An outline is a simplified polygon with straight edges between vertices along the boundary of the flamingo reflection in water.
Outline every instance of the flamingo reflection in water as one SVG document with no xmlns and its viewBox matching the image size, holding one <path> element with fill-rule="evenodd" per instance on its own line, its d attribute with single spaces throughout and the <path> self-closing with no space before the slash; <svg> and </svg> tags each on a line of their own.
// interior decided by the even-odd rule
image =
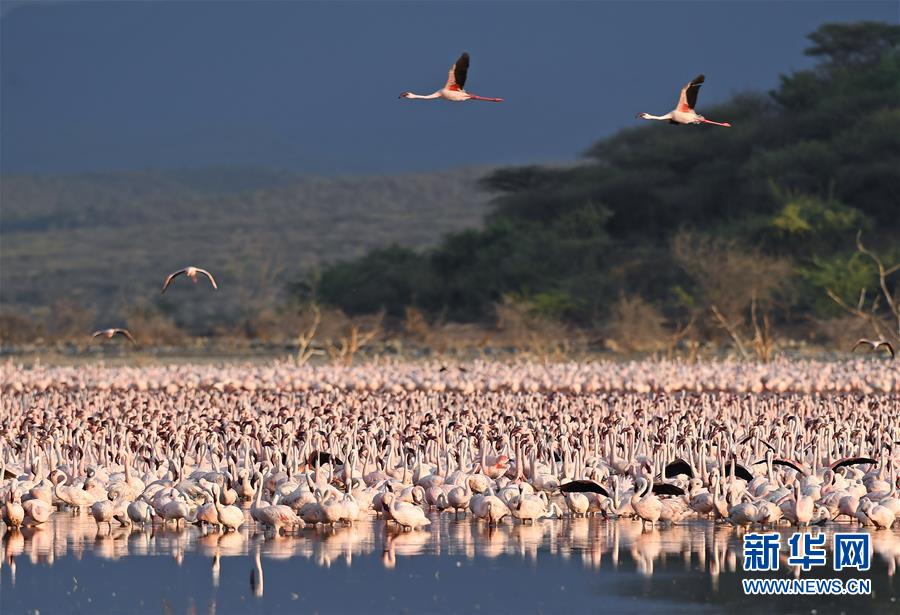
<svg viewBox="0 0 900 615">
<path fill-rule="evenodd" d="M 430 533 L 422 532 L 405 532 L 388 529 L 386 529 L 384 547 L 382 554 L 382 561 L 384 566 L 389 569 L 395 568 L 397 563 L 397 556 L 406 557 L 413 557 L 424 553 L 427 546 L 432 538 Z"/>
<path fill-rule="evenodd" d="M 706 521 L 643 529 L 639 520 L 606 521 L 588 518 L 547 519 L 531 524 L 505 524 L 496 526 L 452 519 L 452 513 L 442 516 L 433 513 L 433 530 L 411 532 L 371 517 L 349 526 L 325 531 L 307 530 L 301 535 L 271 535 L 255 524 L 236 532 L 205 534 L 197 527 L 141 531 L 136 525 L 98 533 L 89 513 L 77 516 L 55 515 L 48 527 L 7 531 L 3 537 L 3 562 L 14 576 L 17 557 L 26 556 L 31 562 L 51 565 L 62 557 L 82 557 L 85 552 L 115 562 L 124 558 L 168 555 L 179 561 L 188 553 L 196 552 L 209 558 L 213 581 L 217 583 L 226 560 L 243 557 L 285 559 L 303 557 L 326 569 L 340 558 L 350 567 L 356 556 L 380 555 L 385 567 L 394 568 L 400 559 L 438 553 L 470 559 L 515 555 L 534 561 L 542 551 L 559 558 L 579 557 L 585 567 L 598 568 L 606 555 L 614 571 L 624 561 L 633 562 L 640 574 L 652 577 L 657 565 L 664 562 L 669 571 L 673 562 L 680 562 L 685 571 L 704 569 L 716 588 L 721 572 L 738 572 L 742 535 L 733 526 Z M 893 530 L 870 533 L 875 561 L 882 560 L 888 575 L 893 576 L 900 562 L 900 533 Z M 262 590 L 261 562 L 253 571 L 255 596 Z M 855 531 L 847 522 L 836 528 L 816 529 L 829 535 L 834 531 Z M 781 528 L 783 543 L 793 529 Z M 787 567 L 786 555 L 781 562 Z"/>
<path fill-rule="evenodd" d="M 254 553 L 254 567 L 251 571 L 250 576 L 250 588 L 254 596 L 258 598 L 263 596 L 264 592 L 264 578 L 260 552 L 260 548 L 257 548 Z"/>
</svg>

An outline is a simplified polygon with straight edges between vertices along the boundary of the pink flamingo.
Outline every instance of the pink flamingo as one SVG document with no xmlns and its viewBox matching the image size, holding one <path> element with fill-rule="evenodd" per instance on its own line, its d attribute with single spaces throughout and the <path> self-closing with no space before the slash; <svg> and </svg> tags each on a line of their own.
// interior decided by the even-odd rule
<svg viewBox="0 0 900 615">
<path fill-rule="evenodd" d="M 700 74 L 682 88 L 678 104 L 674 110 L 662 116 L 656 116 L 646 113 L 640 113 L 635 116 L 642 119 L 667 121 L 672 124 L 698 124 L 703 123 L 726 127 L 731 127 L 731 123 L 725 123 L 708 120 L 694 110 L 701 85 L 705 82 L 705 76 Z"/>
<path fill-rule="evenodd" d="M 165 293 L 166 289 L 174 278 L 182 274 L 186 275 L 189 278 L 196 284 L 198 280 L 198 275 L 202 274 L 208 278 L 214 290 L 218 288 L 215 280 L 211 273 L 204 269 L 192 266 L 189 266 L 185 268 L 172 273 L 168 275 L 161 290 L 161 294 Z"/>
<path fill-rule="evenodd" d="M 127 338 L 132 344 L 136 345 L 136 341 L 132 335 L 127 329 L 121 328 L 111 328 L 95 331 L 92 335 L 92 339 L 102 336 L 107 339 L 111 339 L 117 335 L 121 335 Z"/>
<path fill-rule="evenodd" d="M 419 95 L 408 91 L 400 94 L 399 98 L 418 99 L 434 99 L 441 98 L 455 102 L 461 102 L 469 100 L 477 100 L 495 102 L 502 102 L 504 99 L 477 96 L 468 92 L 464 89 L 470 58 L 468 53 L 464 52 L 450 69 L 447 81 L 443 88 L 429 95 Z"/>
</svg>

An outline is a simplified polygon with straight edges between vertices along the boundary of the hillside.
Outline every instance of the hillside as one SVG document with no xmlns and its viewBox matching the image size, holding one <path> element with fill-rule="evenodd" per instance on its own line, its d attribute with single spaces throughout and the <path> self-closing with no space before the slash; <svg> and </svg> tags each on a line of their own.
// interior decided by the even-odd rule
<svg viewBox="0 0 900 615">
<path fill-rule="evenodd" d="M 481 225 L 488 198 L 476 185 L 485 170 L 471 169 L 448 172 L 380 177 L 338 178 L 302 177 L 291 173 L 254 169 L 216 169 L 201 171 L 118 173 L 69 176 L 4 176 L 0 191 L 2 243 L 0 247 L 0 301 L 5 312 L 46 316 L 55 304 L 95 309 L 94 325 L 120 322 L 135 304 L 172 314 L 179 323 L 200 326 L 227 321 L 261 301 L 272 301 L 286 286 L 327 263 L 359 257 L 371 249 L 396 243 L 417 249 L 433 245 L 443 234 Z M 213 302 L 201 291 L 180 283 L 160 299 L 159 288 L 166 273 L 190 263 L 206 267 L 217 275 L 221 290 Z"/>
</svg>

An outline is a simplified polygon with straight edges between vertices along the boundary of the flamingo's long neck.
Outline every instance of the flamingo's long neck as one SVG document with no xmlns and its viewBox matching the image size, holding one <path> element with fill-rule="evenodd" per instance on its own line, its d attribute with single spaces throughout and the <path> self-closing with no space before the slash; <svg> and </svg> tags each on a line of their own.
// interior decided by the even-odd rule
<svg viewBox="0 0 900 615">
<path fill-rule="evenodd" d="M 668 121 L 673 117 L 671 112 L 661 116 L 657 116 L 646 113 L 640 115 L 641 119 L 652 120 Z"/>
<path fill-rule="evenodd" d="M 259 510 L 261 502 L 262 496 L 263 486 L 263 482 L 260 478 L 259 484 L 254 494 L 254 498 L 252 502 L 251 510 L 255 511 Z"/>
<path fill-rule="evenodd" d="M 434 99 L 442 97 L 441 96 L 440 90 L 429 95 L 420 95 L 412 93 L 408 93 L 405 98 L 416 99 Z"/>
<path fill-rule="evenodd" d="M 63 497 L 61 497 L 60 492 L 60 488 L 66 484 L 67 477 L 63 474 L 60 480 L 55 484 L 54 493 L 58 499 L 65 501 Z"/>
<path fill-rule="evenodd" d="M 222 515 L 224 508 L 220 502 L 221 492 L 218 488 L 213 491 L 214 499 L 214 507 L 216 511 L 218 521 L 220 525 L 224 525 Z"/>
</svg>

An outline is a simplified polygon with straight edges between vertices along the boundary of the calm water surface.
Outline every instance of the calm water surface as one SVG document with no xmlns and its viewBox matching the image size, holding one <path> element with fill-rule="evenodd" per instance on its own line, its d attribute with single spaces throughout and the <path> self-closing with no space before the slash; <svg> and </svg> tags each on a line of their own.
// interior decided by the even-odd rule
<svg viewBox="0 0 900 615">
<path fill-rule="evenodd" d="M 374 516 L 351 527 L 305 529 L 296 536 L 265 537 L 250 521 L 234 534 L 203 533 L 199 528 L 143 530 L 123 528 L 99 529 L 90 516 L 61 512 L 41 529 L 4 533 L 0 585 L 0 612 L 6 613 L 196 613 L 379 612 L 672 613 L 677 612 L 900 613 L 895 572 L 900 559 L 900 530 L 871 530 L 874 551 L 872 569 L 863 573 L 834 573 L 829 566 L 802 574 L 786 564 L 788 528 L 782 529 L 782 562 L 778 573 L 752 573 L 754 577 L 871 578 L 873 591 L 870 597 L 744 597 L 741 587 L 741 537 L 735 528 L 706 521 L 642 532 L 640 521 L 580 519 L 545 520 L 532 525 L 505 524 L 494 529 L 461 517 L 434 514 L 428 531 L 402 532 Z M 848 524 L 832 524 L 823 531 L 830 536 L 833 531 L 855 531 Z"/>
</svg>

